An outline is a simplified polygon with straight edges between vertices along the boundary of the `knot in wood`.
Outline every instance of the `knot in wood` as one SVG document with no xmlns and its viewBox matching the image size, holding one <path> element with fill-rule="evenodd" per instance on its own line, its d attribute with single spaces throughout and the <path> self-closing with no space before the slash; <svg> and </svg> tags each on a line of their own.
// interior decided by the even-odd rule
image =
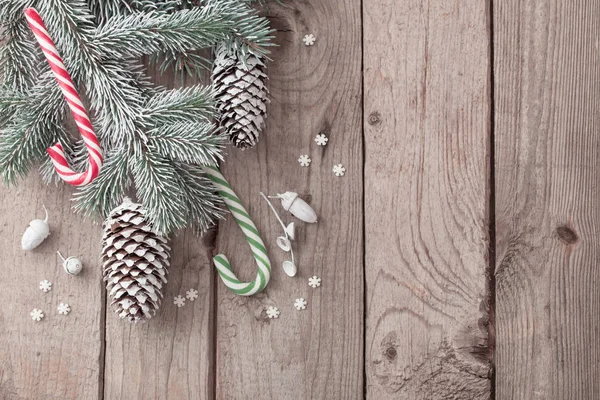
<svg viewBox="0 0 600 400">
<path fill-rule="evenodd" d="M 381 124 L 381 114 L 378 112 L 377 111 L 370 113 L 370 114 L 368 118 L 368 123 L 372 126 Z"/>
<path fill-rule="evenodd" d="M 565 226 L 561 226 L 556 229 L 556 232 L 560 240 L 567 244 L 573 244 L 577 242 L 579 238 L 575 231 L 569 227 Z"/>
</svg>

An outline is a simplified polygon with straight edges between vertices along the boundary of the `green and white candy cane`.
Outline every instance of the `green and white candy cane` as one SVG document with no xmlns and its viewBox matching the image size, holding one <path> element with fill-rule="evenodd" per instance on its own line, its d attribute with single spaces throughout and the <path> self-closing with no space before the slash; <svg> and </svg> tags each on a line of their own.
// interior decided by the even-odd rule
<svg viewBox="0 0 600 400">
<path fill-rule="evenodd" d="M 205 166 L 202 168 L 217 189 L 219 194 L 222 198 L 244 234 L 258 266 L 258 272 L 256 278 L 251 282 L 241 282 L 235 275 L 227 258 L 224 254 L 218 254 L 213 259 L 218 272 L 225 285 L 236 294 L 244 296 L 250 296 L 263 290 L 270 280 L 271 266 L 265 245 L 255 225 L 239 199 L 217 167 L 213 166 Z"/>
</svg>

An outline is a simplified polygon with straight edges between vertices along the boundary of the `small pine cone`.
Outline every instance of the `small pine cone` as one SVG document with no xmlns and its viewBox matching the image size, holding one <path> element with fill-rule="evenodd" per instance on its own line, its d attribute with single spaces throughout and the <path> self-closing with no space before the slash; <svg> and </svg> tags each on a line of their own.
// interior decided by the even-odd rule
<svg viewBox="0 0 600 400">
<path fill-rule="evenodd" d="M 121 319 L 127 319 L 132 322 L 138 322 L 152 318 L 159 308 L 163 295 L 162 290 L 167 281 L 167 268 L 169 264 L 169 253 L 170 249 L 167 243 L 167 238 L 153 230 L 146 217 L 144 207 L 140 204 L 132 203 L 129 198 L 125 198 L 122 204 L 113 210 L 103 225 L 103 243 L 102 256 L 104 281 L 106 281 L 108 295 L 112 299 L 111 306 Z"/>
<path fill-rule="evenodd" d="M 229 137 L 231 142 L 237 147 L 243 149 L 252 147 L 256 145 L 260 132 L 264 128 L 266 116 L 268 97 L 266 67 L 262 59 L 248 54 L 245 65 L 236 55 L 229 52 L 226 45 L 219 45 L 215 52 L 215 59 L 212 74 L 212 79 L 216 92 L 217 105 L 219 113 L 219 123 Z"/>
</svg>

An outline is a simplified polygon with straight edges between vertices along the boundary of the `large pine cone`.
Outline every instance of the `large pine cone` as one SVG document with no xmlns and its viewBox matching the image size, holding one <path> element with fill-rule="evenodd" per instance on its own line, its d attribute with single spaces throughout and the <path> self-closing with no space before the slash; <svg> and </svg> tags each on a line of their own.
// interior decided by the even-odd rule
<svg viewBox="0 0 600 400">
<path fill-rule="evenodd" d="M 122 204 L 113 210 L 103 225 L 103 247 L 102 251 L 103 275 L 106 282 L 108 295 L 112 299 L 111 306 L 120 318 L 135 322 L 152 318 L 159 308 L 163 296 L 162 289 L 167 282 L 167 268 L 169 264 L 169 248 L 166 238 L 152 229 L 147 220 L 143 206 L 139 204 L 132 203 L 130 199 L 125 198 Z"/>
<path fill-rule="evenodd" d="M 216 97 L 220 124 L 235 146 L 242 149 L 255 146 L 258 140 L 259 135 L 265 124 L 268 98 L 266 67 L 263 60 L 253 55 L 248 55 L 245 64 L 237 56 L 228 50 L 226 45 L 219 45 L 215 52 L 215 59 L 212 74 L 213 84 L 217 93 Z"/>
</svg>

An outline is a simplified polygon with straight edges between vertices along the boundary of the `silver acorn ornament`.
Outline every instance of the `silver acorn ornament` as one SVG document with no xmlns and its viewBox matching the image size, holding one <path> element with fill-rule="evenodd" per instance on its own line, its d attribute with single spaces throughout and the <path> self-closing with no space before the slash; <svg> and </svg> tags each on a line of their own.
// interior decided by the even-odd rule
<svg viewBox="0 0 600 400">
<path fill-rule="evenodd" d="M 291 213 L 297 218 L 307 223 L 316 223 L 318 220 L 317 215 L 313 208 L 307 203 L 299 197 L 297 193 L 293 192 L 286 192 L 270 198 L 280 198 L 283 208 Z"/>
<path fill-rule="evenodd" d="M 32 220 L 23 235 L 21 240 L 22 250 L 33 250 L 43 242 L 50 234 L 48 223 L 48 212 L 45 206 L 43 206 L 45 213 L 45 219 L 43 220 L 38 219 Z"/>
<path fill-rule="evenodd" d="M 57 251 L 57 253 L 62 260 L 63 262 L 63 267 L 66 272 L 71 275 L 76 275 L 80 273 L 83 267 L 82 262 L 77 258 L 72 256 L 65 259 L 59 251 Z"/>
</svg>

